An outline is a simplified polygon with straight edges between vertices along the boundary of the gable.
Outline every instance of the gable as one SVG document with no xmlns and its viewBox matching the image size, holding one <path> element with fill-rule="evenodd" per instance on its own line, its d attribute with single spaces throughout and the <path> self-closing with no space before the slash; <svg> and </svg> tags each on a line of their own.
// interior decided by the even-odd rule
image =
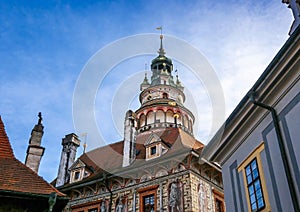
<svg viewBox="0 0 300 212">
<path fill-rule="evenodd" d="M 70 170 L 78 169 L 82 168 L 86 166 L 85 162 L 84 164 L 80 159 L 77 159 L 72 165 L 70 168 Z"/>
<path fill-rule="evenodd" d="M 146 141 L 144 145 L 147 146 L 153 144 L 153 143 L 161 141 L 160 137 L 156 134 L 154 133 L 152 133 Z"/>
</svg>

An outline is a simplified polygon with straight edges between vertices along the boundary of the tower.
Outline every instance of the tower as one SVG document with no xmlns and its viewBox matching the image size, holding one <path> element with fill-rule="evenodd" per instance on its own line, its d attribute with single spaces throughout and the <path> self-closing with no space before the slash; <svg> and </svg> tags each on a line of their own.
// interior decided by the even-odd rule
<svg viewBox="0 0 300 212">
<path fill-rule="evenodd" d="M 189 134 L 193 136 L 193 131 L 194 117 L 191 111 L 188 110 L 184 105 L 185 99 L 184 88 L 179 80 L 178 76 L 177 74 L 175 80 L 172 74 L 173 68 L 172 60 L 165 56 L 165 52 L 163 48 L 163 35 L 160 35 L 160 42 L 159 55 L 151 61 L 151 70 L 152 74 L 150 84 L 146 76 L 140 87 L 141 91 L 139 98 L 142 106 L 135 112 L 137 119 L 137 133 L 141 133 L 148 130 L 156 128 L 177 127 L 182 129 Z"/>
<path fill-rule="evenodd" d="M 146 73 L 144 79 L 140 86 L 140 93 L 139 98 L 141 105 L 135 112 L 129 111 L 126 113 L 124 132 L 123 167 L 128 166 L 134 161 L 136 152 L 135 151 L 136 142 L 145 146 L 146 150 L 146 160 L 156 158 L 167 152 L 168 147 L 159 138 L 159 134 L 169 131 L 174 128 L 179 128 L 188 134 L 193 138 L 193 131 L 194 117 L 191 111 L 184 106 L 185 99 L 184 88 L 181 84 L 177 74 L 175 80 L 172 73 L 173 71 L 173 65 L 172 60 L 167 57 L 163 45 L 163 35 L 160 35 L 160 47 L 158 51 L 158 56 L 151 61 L 151 69 L 152 75 L 149 81 Z M 146 141 L 141 142 L 141 137 L 147 137 Z M 155 132 L 155 133 L 149 135 L 149 132 Z"/>
<path fill-rule="evenodd" d="M 29 140 L 29 144 L 27 149 L 27 153 L 25 161 L 25 165 L 30 168 L 35 172 L 38 173 L 38 171 L 41 159 L 44 153 L 45 148 L 41 146 L 41 142 L 44 131 L 43 130 L 44 126 L 42 124 L 42 117 L 41 112 L 39 112 L 38 117 L 39 117 L 38 124 L 36 124 L 32 130 L 30 139 Z"/>
<path fill-rule="evenodd" d="M 63 148 L 62 150 L 60 162 L 57 179 L 56 182 L 56 187 L 61 186 L 68 182 L 69 180 L 70 175 L 69 173 L 69 169 L 74 162 L 75 160 L 77 149 L 79 147 L 80 143 L 80 141 L 77 135 L 73 133 L 66 135 L 65 138 L 62 139 L 62 144 Z"/>
</svg>

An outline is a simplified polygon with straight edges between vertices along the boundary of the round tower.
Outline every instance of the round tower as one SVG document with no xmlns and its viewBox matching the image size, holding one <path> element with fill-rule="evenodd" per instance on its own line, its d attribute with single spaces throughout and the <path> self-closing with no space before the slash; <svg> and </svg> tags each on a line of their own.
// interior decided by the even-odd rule
<svg viewBox="0 0 300 212">
<path fill-rule="evenodd" d="M 150 129 L 172 127 L 177 127 L 192 135 L 193 133 L 193 125 L 195 120 L 191 111 L 184 106 L 185 98 L 184 89 L 176 74 L 176 78 L 175 80 L 172 74 L 173 70 L 173 65 L 172 60 L 167 57 L 164 49 L 163 48 L 163 35 L 160 35 L 160 47 L 158 51 L 158 56 L 152 60 L 151 67 L 152 76 L 150 82 L 146 75 L 140 87 L 141 91 L 139 98 L 141 106 L 135 113 L 136 114 L 137 128 L 137 134 L 141 133 Z"/>
</svg>

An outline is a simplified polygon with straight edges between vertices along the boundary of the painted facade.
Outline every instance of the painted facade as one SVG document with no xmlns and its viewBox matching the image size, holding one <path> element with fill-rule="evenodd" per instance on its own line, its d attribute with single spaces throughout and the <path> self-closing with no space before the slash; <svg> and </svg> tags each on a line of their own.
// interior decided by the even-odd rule
<svg viewBox="0 0 300 212">
<path fill-rule="evenodd" d="M 188 211 L 215 212 L 224 212 L 223 189 L 221 171 L 215 166 L 200 159 L 200 154 L 204 145 L 193 137 L 193 126 L 195 118 L 190 110 L 184 106 L 185 99 L 184 88 L 178 78 L 174 78 L 172 74 L 173 68 L 172 60 L 166 57 L 163 47 L 163 36 L 161 35 L 161 42 L 157 57 L 152 60 L 151 69 L 152 75 L 150 81 L 146 74 L 141 86 L 140 100 L 141 106 L 135 111 L 130 110 L 125 114 L 124 129 L 124 140 L 84 153 L 75 161 L 69 156 L 76 154 L 76 149 L 66 148 L 67 142 L 62 142 L 63 148 L 59 172 L 56 182 L 56 186 L 70 197 L 70 201 L 64 211 L 84 212 L 105 211 L 125 212 L 138 211 L 142 212 L 163 211 L 177 212 Z M 80 141 L 76 141 L 73 146 L 77 147 Z"/>
</svg>

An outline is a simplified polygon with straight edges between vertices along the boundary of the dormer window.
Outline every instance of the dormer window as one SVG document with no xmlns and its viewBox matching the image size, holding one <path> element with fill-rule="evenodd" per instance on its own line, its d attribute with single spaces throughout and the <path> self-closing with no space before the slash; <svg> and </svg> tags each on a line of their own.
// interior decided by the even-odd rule
<svg viewBox="0 0 300 212">
<path fill-rule="evenodd" d="M 74 180 L 78 180 L 80 176 L 80 171 L 75 171 L 74 176 Z"/>
<path fill-rule="evenodd" d="M 150 150 L 151 155 L 155 155 L 157 151 L 156 150 L 156 146 L 152 146 L 154 147 L 151 147 L 151 152 Z"/>
<path fill-rule="evenodd" d="M 76 182 L 82 180 L 82 171 L 84 170 L 80 169 L 74 169 L 76 170 L 71 170 L 70 183 Z"/>
<path fill-rule="evenodd" d="M 87 169 L 86 165 L 79 159 L 70 167 L 70 183 L 78 182 L 87 177 L 91 174 L 91 171 Z"/>
<path fill-rule="evenodd" d="M 153 133 L 144 144 L 146 149 L 146 160 L 148 160 L 160 157 L 161 156 L 167 152 L 168 148 L 167 144 L 160 139 L 159 136 Z"/>
</svg>

